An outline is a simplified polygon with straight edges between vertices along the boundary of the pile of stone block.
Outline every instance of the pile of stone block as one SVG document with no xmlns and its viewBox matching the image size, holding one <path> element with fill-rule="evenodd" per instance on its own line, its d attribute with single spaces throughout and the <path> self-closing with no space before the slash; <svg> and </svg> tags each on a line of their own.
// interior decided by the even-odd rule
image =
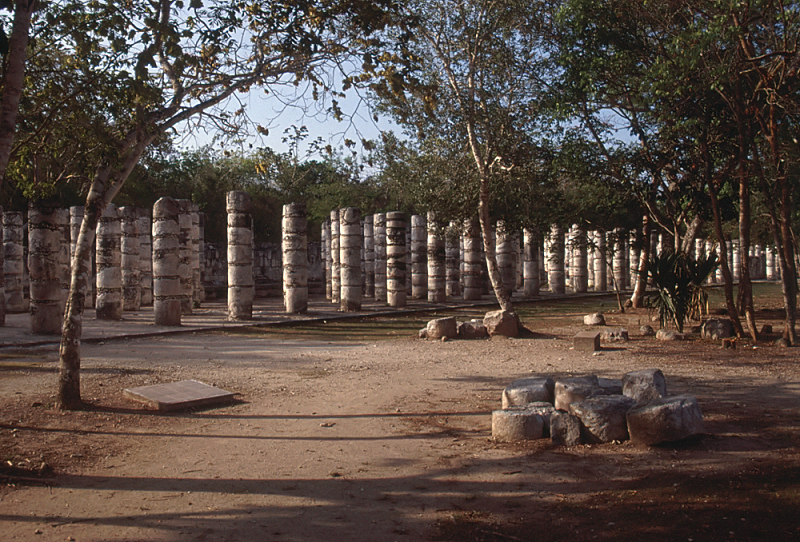
<svg viewBox="0 0 800 542">
<path fill-rule="evenodd" d="M 459 322 L 453 317 L 430 320 L 425 327 L 419 331 L 419 338 L 434 340 L 474 339 L 498 336 L 507 337 L 515 337 L 519 336 L 520 322 L 518 316 L 514 312 L 498 310 L 488 312 L 482 320 L 475 319 L 465 322 Z"/>
<path fill-rule="evenodd" d="M 592 375 L 565 378 L 535 377 L 515 380 L 504 389 L 502 395 L 502 409 L 492 413 L 492 436 L 496 442 L 511 442 L 544 438 L 549 438 L 556 444 L 569 446 L 630 440 L 647 445 L 652 445 L 682 440 L 704 432 L 702 413 L 696 398 L 688 395 L 668 396 L 665 376 L 660 369 L 647 369 L 627 373 L 621 380 L 602 378 Z"/>
</svg>

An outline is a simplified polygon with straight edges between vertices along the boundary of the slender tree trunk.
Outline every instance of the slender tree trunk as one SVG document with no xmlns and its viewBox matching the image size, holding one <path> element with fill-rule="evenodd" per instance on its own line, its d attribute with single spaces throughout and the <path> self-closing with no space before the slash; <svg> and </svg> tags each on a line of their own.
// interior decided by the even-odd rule
<svg viewBox="0 0 800 542">
<path fill-rule="evenodd" d="M 641 308 L 643 305 L 643 299 L 647 284 L 647 276 L 646 267 L 650 257 L 652 226 L 649 215 L 646 211 L 643 215 L 641 242 L 642 243 L 637 271 L 638 276 L 633 293 L 630 299 L 632 308 Z"/>
<path fill-rule="evenodd" d="M 81 409 L 84 405 L 81 397 L 80 384 L 80 343 L 82 332 L 82 319 L 89 276 L 88 269 L 91 247 L 98 221 L 104 210 L 117 193 L 148 145 L 153 141 L 155 134 L 147 135 L 141 131 L 135 131 L 130 133 L 114 155 L 106 157 L 95 173 L 86 202 L 84 215 L 77 241 L 75 253 L 72 260 L 70 289 L 65 311 L 59 353 L 59 373 L 56 405 L 58 409 L 67 410 Z"/>
<path fill-rule="evenodd" d="M 754 342 L 758 340 L 758 335 L 755 318 L 750 270 L 749 248 L 750 244 L 750 198 L 749 183 L 746 170 L 740 174 L 739 207 L 739 249 L 741 253 L 741 262 L 739 288 L 741 302 L 740 306 L 743 311 L 750 335 Z"/>
<path fill-rule="evenodd" d="M 495 242 L 492 233 L 492 226 L 489 211 L 489 185 L 488 180 L 485 176 L 481 176 L 480 186 L 479 213 L 479 217 L 483 239 L 483 243 L 489 276 L 496 298 L 501 309 L 507 311 L 513 310 L 510 292 L 510 288 L 505 288 L 503 284 L 502 277 L 497 263 Z"/>
<path fill-rule="evenodd" d="M 29 32 L 32 15 L 38 8 L 38 2 L 34 0 L 15 0 L 14 19 L 8 44 L 9 50 L 5 61 L 6 65 L 1 83 L 2 89 L 0 96 L 0 186 L 2 186 L 7 166 L 9 162 L 14 139 L 16 124 L 24 81 L 27 50 L 29 39 Z"/>
<path fill-rule="evenodd" d="M 710 181 L 708 186 L 712 207 L 715 232 L 720 243 L 719 257 L 721 270 L 724 278 L 724 287 L 727 310 L 730 317 L 733 323 L 737 336 L 743 336 L 744 332 L 735 303 L 733 289 L 733 278 L 728 263 L 727 250 L 725 247 L 725 239 L 722 224 L 718 198 L 717 195 L 717 189 L 714 185 L 713 181 Z"/>
<path fill-rule="evenodd" d="M 780 185 L 780 230 L 783 243 L 780 261 L 781 265 L 782 286 L 786 316 L 784 338 L 792 345 L 798 345 L 798 340 L 796 330 L 796 320 L 798 288 L 797 283 L 797 270 L 795 258 L 793 236 L 791 226 L 792 213 L 791 192 L 789 185 L 785 178 L 781 177 L 779 181 Z"/>
</svg>

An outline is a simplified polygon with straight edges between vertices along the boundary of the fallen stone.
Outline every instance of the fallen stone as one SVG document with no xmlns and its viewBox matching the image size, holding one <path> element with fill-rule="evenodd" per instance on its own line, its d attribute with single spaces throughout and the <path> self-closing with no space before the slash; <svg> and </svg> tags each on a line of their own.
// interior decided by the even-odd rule
<svg viewBox="0 0 800 542">
<path fill-rule="evenodd" d="M 632 441 L 649 445 L 678 441 L 704 432 L 703 417 L 698 403 L 695 397 L 684 395 L 660 398 L 634 407 L 628 411 L 627 416 L 628 431 Z"/>
<path fill-rule="evenodd" d="M 642 325 L 640 328 L 640 333 L 644 336 L 653 336 L 656 334 L 653 328 L 649 325 Z"/>
<path fill-rule="evenodd" d="M 791 346 L 791 345 L 788 339 L 784 337 L 780 337 L 775 343 L 776 347 L 787 348 Z"/>
<path fill-rule="evenodd" d="M 735 334 L 733 323 L 728 319 L 723 319 L 711 318 L 704 321 L 701 326 L 701 337 L 705 339 L 718 340 L 725 338 L 733 337 Z"/>
<path fill-rule="evenodd" d="M 486 328 L 481 321 L 475 320 L 468 322 L 460 322 L 458 325 L 458 337 L 465 339 L 473 339 L 488 338 L 489 336 Z"/>
<path fill-rule="evenodd" d="M 663 341 L 674 341 L 683 339 L 683 335 L 671 330 L 659 329 L 656 333 L 656 339 Z"/>
<path fill-rule="evenodd" d="M 543 438 L 550 437 L 551 414 L 556 410 L 551 402 L 535 402 L 527 405 L 525 408 L 540 415 L 543 421 L 543 429 L 542 434 Z"/>
<path fill-rule="evenodd" d="M 622 381 L 622 394 L 633 399 L 637 403 L 645 403 L 666 396 L 667 392 L 666 381 L 662 371 L 659 369 L 656 368 L 652 369 L 646 369 L 630 372 L 624 375 Z"/>
<path fill-rule="evenodd" d="M 598 378 L 598 384 L 604 391 L 605 395 L 622 395 L 622 379 L 614 379 L 604 378 L 600 377 L 602 378 Z"/>
<path fill-rule="evenodd" d="M 428 339 L 435 340 L 439 340 L 444 337 L 451 339 L 457 337 L 457 323 L 455 317 L 432 319 L 427 323 L 426 330 L 426 335 Z"/>
<path fill-rule="evenodd" d="M 423 328 L 419 330 L 418 335 L 419 339 L 427 339 L 427 328 Z"/>
<path fill-rule="evenodd" d="M 628 434 L 626 414 L 636 403 L 633 399 L 620 395 L 597 396 L 581 402 L 573 402 L 570 406 L 570 413 L 578 417 L 582 423 L 583 435 L 583 440 L 588 443 L 604 443 L 627 440 Z"/>
<path fill-rule="evenodd" d="M 629 335 L 627 329 L 617 329 L 613 330 L 607 330 L 602 332 L 601 337 L 601 341 L 612 342 L 627 342 L 629 339 Z"/>
<path fill-rule="evenodd" d="M 546 377 L 533 377 L 514 380 L 502 391 L 502 408 L 505 409 L 512 407 L 523 407 L 535 402 L 546 402 L 552 404 L 554 397 L 554 382 L 552 378 Z"/>
<path fill-rule="evenodd" d="M 605 390 L 599 386 L 597 377 L 593 375 L 560 379 L 555 382 L 554 391 L 554 405 L 557 410 L 568 411 L 570 403 L 578 401 L 583 401 L 592 397 L 605 394 Z"/>
<path fill-rule="evenodd" d="M 492 438 L 498 442 L 513 442 L 525 440 L 530 440 L 542 438 L 543 430 L 543 421 L 541 416 L 533 411 L 522 408 L 515 408 L 504 410 L 497 410 L 492 412 Z"/>
<path fill-rule="evenodd" d="M 594 314 L 585 315 L 583 319 L 585 325 L 590 326 L 601 326 L 605 325 L 605 321 L 603 313 L 592 313 Z"/>
<path fill-rule="evenodd" d="M 575 416 L 566 412 L 555 410 L 551 413 L 550 422 L 550 437 L 553 444 L 565 446 L 576 446 L 582 444 L 581 435 L 581 421 Z"/>
<path fill-rule="evenodd" d="M 496 336 L 515 337 L 519 336 L 519 319 L 516 313 L 508 311 L 498 310 L 489 312 L 484 316 L 483 323 L 490 337 Z"/>
<path fill-rule="evenodd" d="M 573 343 L 573 348 L 577 351 L 581 351 L 592 352 L 600 350 L 600 337 L 601 333 L 598 331 L 585 330 L 578 333 L 574 336 Z"/>
</svg>

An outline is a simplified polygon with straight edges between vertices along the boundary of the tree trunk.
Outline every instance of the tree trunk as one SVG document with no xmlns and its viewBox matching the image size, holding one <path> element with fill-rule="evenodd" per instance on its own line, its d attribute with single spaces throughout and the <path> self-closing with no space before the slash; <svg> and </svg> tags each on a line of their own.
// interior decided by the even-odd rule
<svg viewBox="0 0 800 542">
<path fill-rule="evenodd" d="M 719 255 L 720 266 L 724 279 L 724 287 L 727 310 L 735 329 L 737 336 L 743 337 L 744 333 L 735 303 L 733 289 L 733 278 L 728 263 L 727 250 L 725 247 L 725 239 L 722 224 L 717 191 L 712 180 L 709 183 L 709 193 L 712 205 L 713 217 L 715 232 L 718 238 L 720 245 Z"/>
<path fill-rule="evenodd" d="M 12 29 L 8 44 L 9 50 L 5 60 L 5 69 L 2 81 L 2 92 L 0 96 L 0 186 L 2 186 L 7 166 L 9 162 L 14 139 L 16 124 L 24 82 L 27 48 L 29 40 L 29 32 L 32 15 L 38 8 L 38 2 L 34 0 L 16 0 L 15 5 Z"/>
<path fill-rule="evenodd" d="M 633 308 L 641 308 L 643 305 L 643 298 L 647 283 L 647 276 L 646 267 L 650 257 L 652 226 L 649 215 L 646 211 L 643 216 L 641 243 L 642 243 L 639 262 L 637 270 L 638 277 L 636 281 L 634 290 L 630 300 Z"/>
<path fill-rule="evenodd" d="M 780 260 L 781 269 L 782 285 L 786 315 L 784 337 L 792 345 L 798 345 L 796 329 L 797 296 L 798 292 L 797 279 L 797 270 L 794 252 L 794 245 L 791 224 L 792 215 L 791 192 L 789 184 L 782 176 L 779 181 L 780 191 L 780 230 L 782 241 L 782 248 Z"/>
<path fill-rule="evenodd" d="M 752 283 L 750 275 L 750 259 L 749 255 L 750 237 L 750 196 L 748 175 L 747 171 L 742 171 L 740 175 L 739 192 L 739 248 L 741 255 L 741 262 L 739 287 L 741 303 L 740 307 L 743 311 L 750 335 L 754 342 L 758 340 L 758 333 L 756 325 L 752 291 Z"/>
<path fill-rule="evenodd" d="M 492 233 L 492 225 L 490 220 L 489 207 L 489 183 L 486 177 L 482 175 L 480 180 L 479 207 L 479 218 L 482 234 L 486 261 L 490 280 L 497 300 L 501 310 L 508 311 L 513 310 L 512 302 L 509 293 L 510 289 L 506 289 L 503 284 L 502 277 L 497 263 L 495 242 Z"/>
</svg>

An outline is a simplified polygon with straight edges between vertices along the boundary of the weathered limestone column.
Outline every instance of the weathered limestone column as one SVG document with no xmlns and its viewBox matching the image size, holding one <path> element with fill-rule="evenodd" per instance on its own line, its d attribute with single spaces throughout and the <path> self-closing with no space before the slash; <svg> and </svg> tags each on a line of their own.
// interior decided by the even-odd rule
<svg viewBox="0 0 800 542">
<path fill-rule="evenodd" d="M 60 257 L 61 233 L 58 222 L 60 213 L 57 202 L 52 201 L 30 202 L 28 214 L 29 243 L 30 303 L 31 333 L 60 335 L 61 329 L 61 282 Z"/>
<path fill-rule="evenodd" d="M 514 269 L 516 281 L 514 286 L 515 290 L 521 290 L 524 286 L 523 265 L 522 244 L 522 240 L 519 232 L 515 232 L 512 238 L 512 242 L 514 265 Z"/>
<path fill-rule="evenodd" d="M 565 234 L 565 255 L 564 259 L 565 275 L 565 289 L 567 288 L 572 289 L 572 275 L 573 257 L 574 227 L 571 227 Z"/>
<path fill-rule="evenodd" d="M 121 279 L 123 298 L 123 311 L 135 311 L 141 307 L 141 283 L 140 260 L 139 222 L 138 209 L 130 205 L 119 208 L 121 215 Z"/>
<path fill-rule="evenodd" d="M 106 208 L 98 221 L 96 232 L 96 283 L 97 287 L 96 316 L 98 320 L 121 320 L 123 310 L 121 268 L 121 229 L 120 210 L 113 204 L 109 204 Z"/>
<path fill-rule="evenodd" d="M 551 293 L 558 294 L 564 294 L 566 289 L 564 263 L 565 257 L 564 229 L 556 225 L 552 225 L 549 239 L 549 248 L 548 259 L 549 265 L 548 278 L 548 282 Z"/>
<path fill-rule="evenodd" d="M 340 234 L 339 209 L 331 211 L 330 215 L 331 229 L 331 301 L 334 303 L 340 303 L 341 289 L 341 273 Z"/>
<path fill-rule="evenodd" d="M 765 254 L 766 262 L 766 279 L 770 281 L 778 280 L 779 277 L 777 272 L 776 257 L 776 250 L 774 245 L 767 245 Z M 6 282 L 7 293 L 8 295 L 8 279 Z"/>
<path fill-rule="evenodd" d="M 325 295 L 327 300 L 332 300 L 332 283 L 331 285 L 332 273 L 331 244 L 331 234 L 330 219 L 327 217 L 321 225 L 321 249 L 325 267 Z"/>
<path fill-rule="evenodd" d="M 69 214 L 69 209 L 65 209 L 59 208 L 57 212 L 57 219 L 61 240 L 59 247 L 59 267 L 61 282 L 61 294 L 60 311 L 63 316 L 69 294 L 71 279 L 70 237 Z"/>
<path fill-rule="evenodd" d="M 291 203 L 283 206 L 282 229 L 283 294 L 286 313 L 295 314 L 308 312 L 308 243 L 306 209 L 305 203 Z"/>
<path fill-rule="evenodd" d="M 423 299 L 427 298 L 428 282 L 427 249 L 427 231 L 426 218 L 419 215 L 411 215 L 411 274 L 412 286 L 411 295 L 412 299 Z"/>
<path fill-rule="evenodd" d="M 202 290 L 201 275 L 200 227 L 200 217 L 199 206 L 196 204 L 192 204 L 191 211 L 191 233 L 190 237 L 191 245 L 191 266 L 192 294 L 191 301 L 192 307 L 199 307 L 202 301 L 201 290 Z"/>
<path fill-rule="evenodd" d="M 253 241 L 252 222 L 249 213 L 251 203 L 248 193 L 241 191 L 232 191 L 227 193 L 227 209 L 228 225 L 227 229 L 228 247 L 227 251 L 228 267 L 228 320 L 252 320 L 252 315 L 254 292 L 253 263 Z"/>
<path fill-rule="evenodd" d="M 192 202 L 187 199 L 178 199 L 179 211 L 178 217 L 179 227 L 179 265 L 178 270 L 180 278 L 181 290 L 181 311 L 183 315 L 191 315 L 193 311 L 193 293 L 192 258 Z"/>
<path fill-rule="evenodd" d="M 205 280 L 204 282 L 205 274 L 205 265 L 206 261 L 205 256 L 205 225 L 206 217 L 205 213 L 201 212 L 199 214 L 199 233 L 198 240 L 199 262 L 199 283 L 197 286 L 197 290 L 199 293 L 199 298 L 201 303 L 206 301 Z"/>
<path fill-rule="evenodd" d="M 738 239 L 731 240 L 732 264 L 733 279 L 736 281 L 740 280 L 741 272 L 742 258 L 740 246 L 740 243 Z"/>
<path fill-rule="evenodd" d="M 575 293 L 586 293 L 588 290 L 588 277 L 587 232 L 584 226 L 577 224 L 574 228 L 573 236 L 574 242 L 573 247 L 572 288 Z"/>
<path fill-rule="evenodd" d="M 481 299 L 483 289 L 482 278 L 480 225 L 477 219 L 468 219 L 464 221 L 463 239 L 464 247 L 462 279 L 463 277 L 463 300 L 477 300 Z"/>
<path fill-rule="evenodd" d="M 5 212 L 2 219 L 3 227 L 3 264 L 5 299 L 6 311 L 10 313 L 20 313 L 28 311 L 28 304 L 24 297 L 23 290 L 23 272 L 24 264 L 23 260 L 24 254 L 23 244 L 24 234 L 23 227 L 24 221 L 23 212 Z"/>
<path fill-rule="evenodd" d="M 631 232 L 628 239 L 627 268 L 628 284 L 632 290 L 635 289 L 639 278 L 638 267 L 640 262 L 641 248 L 636 232 Z"/>
<path fill-rule="evenodd" d="M 626 278 L 627 278 L 626 259 L 626 240 L 625 231 L 621 228 L 616 228 L 614 231 L 615 238 L 613 258 L 613 272 L 616 285 L 619 290 L 623 290 L 627 288 L 628 284 Z"/>
<path fill-rule="evenodd" d="M 368 215 L 364 217 L 363 224 L 364 254 L 364 296 L 368 298 L 375 298 L 375 250 L 374 227 L 374 215 Z"/>
<path fill-rule="evenodd" d="M 607 271 L 606 248 L 606 233 L 603 231 L 596 231 L 594 234 L 595 249 L 594 250 L 594 291 L 599 292 L 607 292 Z"/>
<path fill-rule="evenodd" d="M 404 212 L 388 212 L 386 216 L 386 226 L 387 296 L 387 303 L 393 307 L 406 307 L 407 299 L 406 274 L 407 265 L 406 260 L 406 226 Z"/>
<path fill-rule="evenodd" d="M 151 223 L 148 214 L 140 214 L 138 219 L 139 225 L 140 261 L 141 293 L 141 306 L 149 306 L 153 304 L 153 273 L 152 269 L 153 265 L 151 231 Z"/>
<path fill-rule="evenodd" d="M 721 244 L 719 241 L 716 245 L 717 254 L 720 261 L 722 252 L 724 250 L 728 256 L 728 265 L 731 266 L 731 259 L 730 254 L 726 251 L 728 250 L 727 245 L 730 244 L 726 241 L 722 241 Z M 715 274 L 715 283 L 724 283 L 724 278 L 722 270 L 722 266 L 721 265 L 716 268 Z"/>
<path fill-rule="evenodd" d="M 500 220 L 496 225 L 496 258 L 498 267 L 501 277 L 501 281 L 506 294 L 510 297 L 512 296 L 516 285 L 516 277 L 513 256 L 513 234 L 507 231 L 504 223 Z"/>
<path fill-rule="evenodd" d="M 152 236 L 153 292 L 154 320 L 156 325 L 169 326 L 181 326 L 181 288 L 178 268 L 180 259 L 179 250 L 179 205 L 176 200 L 170 197 L 162 197 L 153 206 Z"/>
<path fill-rule="evenodd" d="M 374 220 L 375 254 L 375 297 L 376 301 L 387 301 L 387 249 L 386 226 L 386 213 L 378 213 L 373 216 Z"/>
<path fill-rule="evenodd" d="M 361 251 L 362 247 L 361 224 L 361 210 L 354 207 L 339 209 L 340 247 L 340 310 L 346 312 L 356 312 L 361 310 L 362 298 Z"/>
<path fill-rule="evenodd" d="M 455 222 L 451 221 L 448 227 L 445 231 L 445 250 L 446 282 L 446 297 L 455 297 L 461 295 L 460 278 L 461 257 L 460 256 L 460 243 L 461 237 L 459 228 Z"/>
<path fill-rule="evenodd" d="M 446 285 L 447 281 L 446 266 L 446 254 L 445 239 L 442 230 L 437 226 L 434 212 L 430 211 L 427 214 L 427 264 L 428 272 L 427 281 L 428 293 L 427 298 L 429 302 L 436 303 L 443 303 L 446 299 Z"/>
<path fill-rule="evenodd" d="M 523 249 L 524 253 L 523 270 L 523 292 L 525 296 L 534 296 L 539 295 L 540 278 L 539 241 L 539 234 L 537 230 L 526 228 L 523 233 Z"/>
<path fill-rule="evenodd" d="M 710 240 L 705 240 L 705 253 L 707 257 L 711 255 L 715 250 L 715 246 L 714 242 Z M 716 283 L 716 273 L 712 273 L 708 279 L 708 283 Z"/>
<path fill-rule="evenodd" d="M 406 283 L 407 297 L 412 296 L 412 280 L 413 276 L 412 269 L 412 257 L 411 226 L 411 222 L 407 220 L 406 225 Z"/>
</svg>

